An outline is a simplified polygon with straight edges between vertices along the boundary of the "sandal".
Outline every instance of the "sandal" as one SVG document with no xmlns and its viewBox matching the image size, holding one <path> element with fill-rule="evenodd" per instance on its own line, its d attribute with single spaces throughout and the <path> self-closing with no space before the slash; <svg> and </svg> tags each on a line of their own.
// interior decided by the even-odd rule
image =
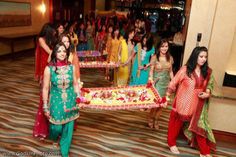
<svg viewBox="0 0 236 157">
<path fill-rule="evenodd" d="M 171 146 L 170 149 L 170 151 L 174 154 L 180 154 L 180 153 L 176 145 L 175 146 Z"/>
<path fill-rule="evenodd" d="M 155 127 L 154 126 L 154 118 L 149 118 L 148 121 L 148 126 L 151 128 Z"/>
<path fill-rule="evenodd" d="M 53 146 L 54 148 L 58 148 L 59 147 L 59 143 L 55 142 L 54 141 Z"/>
</svg>

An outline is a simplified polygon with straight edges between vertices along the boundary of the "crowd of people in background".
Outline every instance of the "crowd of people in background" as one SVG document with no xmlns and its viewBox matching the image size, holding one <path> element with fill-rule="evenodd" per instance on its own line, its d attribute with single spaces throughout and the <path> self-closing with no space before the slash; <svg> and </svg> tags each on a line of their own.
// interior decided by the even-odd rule
<svg viewBox="0 0 236 157">
<path fill-rule="evenodd" d="M 215 143 L 214 138 L 208 123 L 200 124 L 199 121 L 207 122 L 207 105 L 212 89 L 211 72 L 207 62 L 207 49 L 203 47 L 198 47 L 194 49 L 186 65 L 181 68 L 174 77 L 172 67 L 174 60 L 169 51 L 170 46 L 168 39 L 157 38 L 155 33 L 151 32 L 151 27 L 150 22 L 146 19 L 140 19 L 130 20 L 126 18 L 109 18 L 98 17 L 96 18 L 89 18 L 83 21 L 79 21 L 53 24 L 47 23 L 43 26 L 39 34 L 38 42 L 35 55 L 36 57 L 36 66 L 35 77 L 39 82 L 41 91 L 40 94 L 40 101 L 34 128 L 33 135 L 42 139 L 48 137 L 56 142 L 60 143 L 61 152 L 62 156 L 68 156 L 74 127 L 75 129 L 74 121 L 78 116 L 79 109 L 73 110 L 73 112 L 65 112 L 65 108 L 72 108 L 76 106 L 76 97 L 80 97 L 80 74 L 79 61 L 76 51 L 98 50 L 101 54 L 107 56 L 102 59 L 108 62 L 115 62 L 121 66 L 113 70 L 107 69 L 103 76 L 112 82 L 113 86 L 124 86 L 145 85 L 150 81 L 158 91 L 161 97 L 169 96 L 173 92 L 177 91 L 173 106 L 177 111 L 171 111 L 168 134 L 168 142 L 171 152 L 178 154 L 180 153 L 175 142 L 180 129 L 184 124 L 188 124 L 186 131 L 190 141 L 193 143 L 196 138 L 200 150 L 201 156 L 210 156 L 210 146 Z M 161 114 L 162 108 L 154 108 L 150 110 L 147 122 L 148 127 L 159 130 L 159 119 Z M 48 121 L 49 118 L 54 119 L 55 122 Z"/>
</svg>

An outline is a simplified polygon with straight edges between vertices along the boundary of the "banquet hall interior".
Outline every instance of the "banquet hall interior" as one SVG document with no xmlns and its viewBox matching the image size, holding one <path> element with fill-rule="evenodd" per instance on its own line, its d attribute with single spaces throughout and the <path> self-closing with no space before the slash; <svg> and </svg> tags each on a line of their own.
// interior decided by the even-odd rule
<svg viewBox="0 0 236 157">
<path fill-rule="evenodd" d="M 125 19 L 126 22 L 132 19 L 147 19 L 156 43 L 165 37 L 170 43 L 170 52 L 174 59 L 173 69 L 174 74 L 185 64 L 195 46 L 205 46 L 209 49 L 208 64 L 213 69 L 214 81 L 214 87 L 208 112 L 210 124 L 216 139 L 216 151 L 211 153 L 213 157 L 231 157 L 236 156 L 236 59 L 236 0 L 230 0 L 5 0 L 0 2 L 0 128 L 0 156 L 60 156 L 59 147 L 55 147 L 50 139 L 42 140 L 33 137 L 32 133 L 39 102 L 40 85 L 34 78 L 35 66 L 35 51 L 39 33 L 43 25 L 49 22 L 54 23 L 81 22 L 88 18 L 96 20 L 99 16 L 102 22 L 111 19 Z M 160 128 L 156 130 L 147 126 L 147 118 L 150 110 L 130 109 L 108 110 L 88 108 L 81 108 L 80 117 L 76 120 L 77 126 L 74 132 L 70 152 L 70 157 L 111 157 L 167 157 L 171 156 L 192 157 L 199 156 L 199 150 L 190 147 L 182 132 L 176 142 L 181 153 L 177 155 L 171 153 L 167 143 L 167 136 L 170 108 L 164 108 L 160 118 Z M 114 88 L 112 82 L 104 78 L 106 68 L 88 68 L 80 67 L 80 76 L 84 88 Z M 181 42 L 176 41 L 174 37 L 177 32 L 181 32 Z M 86 56 L 78 56 L 80 61 L 86 61 Z M 91 57 L 94 62 L 97 57 Z"/>
</svg>

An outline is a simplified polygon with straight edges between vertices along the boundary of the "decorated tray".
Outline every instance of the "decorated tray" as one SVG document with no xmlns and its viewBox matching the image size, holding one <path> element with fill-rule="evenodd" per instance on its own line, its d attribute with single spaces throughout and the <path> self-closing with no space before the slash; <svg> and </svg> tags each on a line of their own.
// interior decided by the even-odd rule
<svg viewBox="0 0 236 157">
<path fill-rule="evenodd" d="M 101 53 L 99 51 L 93 50 L 88 50 L 86 51 L 77 51 L 78 58 L 79 57 L 97 57 L 101 56 Z"/>
<path fill-rule="evenodd" d="M 114 68 L 119 67 L 119 64 L 118 64 L 114 62 L 98 61 L 81 61 L 79 62 L 80 68 Z"/>
<path fill-rule="evenodd" d="M 87 92 L 82 93 L 88 102 L 79 104 L 80 107 L 94 109 L 113 110 L 130 109 L 145 108 L 149 108 L 160 107 L 161 105 L 160 100 L 161 98 L 157 90 L 152 86 L 149 86 L 144 85 L 140 86 L 134 86 L 118 87 L 96 88 L 87 88 L 83 89 Z"/>
</svg>

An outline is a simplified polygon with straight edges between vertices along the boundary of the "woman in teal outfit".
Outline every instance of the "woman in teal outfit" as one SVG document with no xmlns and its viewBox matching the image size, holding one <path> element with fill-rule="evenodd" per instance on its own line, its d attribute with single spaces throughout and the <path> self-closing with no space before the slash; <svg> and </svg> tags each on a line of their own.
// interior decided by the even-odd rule
<svg viewBox="0 0 236 157">
<path fill-rule="evenodd" d="M 52 53 L 51 60 L 49 64 L 45 69 L 44 73 L 43 92 L 43 100 L 44 104 L 43 106 L 45 115 L 47 116 L 50 122 L 49 132 L 50 132 L 49 138 L 56 142 L 60 139 L 60 145 L 61 153 L 63 157 L 68 157 L 69 153 L 69 149 L 71 144 L 73 132 L 74 124 L 74 120 L 79 117 L 79 109 L 76 105 L 76 96 L 79 95 L 79 89 L 75 74 L 73 65 L 70 64 L 67 60 L 69 53 L 64 44 L 59 42 L 55 47 Z"/>
<path fill-rule="evenodd" d="M 158 45 L 158 47 L 157 45 L 158 50 L 155 56 L 151 62 L 152 63 L 149 76 L 149 81 L 151 81 L 159 93 L 161 97 L 164 97 L 166 93 L 167 88 L 170 81 L 173 77 L 173 73 L 172 69 L 173 59 L 169 52 L 169 43 L 166 39 L 162 39 Z M 160 129 L 159 128 L 159 120 L 162 110 L 162 108 L 160 107 L 158 108 L 152 108 L 150 111 L 150 113 L 148 119 L 148 124 L 150 128 Z"/>
<path fill-rule="evenodd" d="M 149 73 L 150 67 L 150 60 L 154 53 L 155 53 L 155 49 L 153 46 L 153 37 L 150 35 L 152 34 L 147 34 L 143 36 L 142 41 L 143 42 L 139 43 L 135 46 L 133 55 L 128 59 L 127 64 L 131 59 L 131 58 L 135 57 L 134 60 L 132 67 L 129 86 L 130 85 L 132 86 L 135 85 L 142 85 L 147 84 L 148 80 Z"/>
</svg>

